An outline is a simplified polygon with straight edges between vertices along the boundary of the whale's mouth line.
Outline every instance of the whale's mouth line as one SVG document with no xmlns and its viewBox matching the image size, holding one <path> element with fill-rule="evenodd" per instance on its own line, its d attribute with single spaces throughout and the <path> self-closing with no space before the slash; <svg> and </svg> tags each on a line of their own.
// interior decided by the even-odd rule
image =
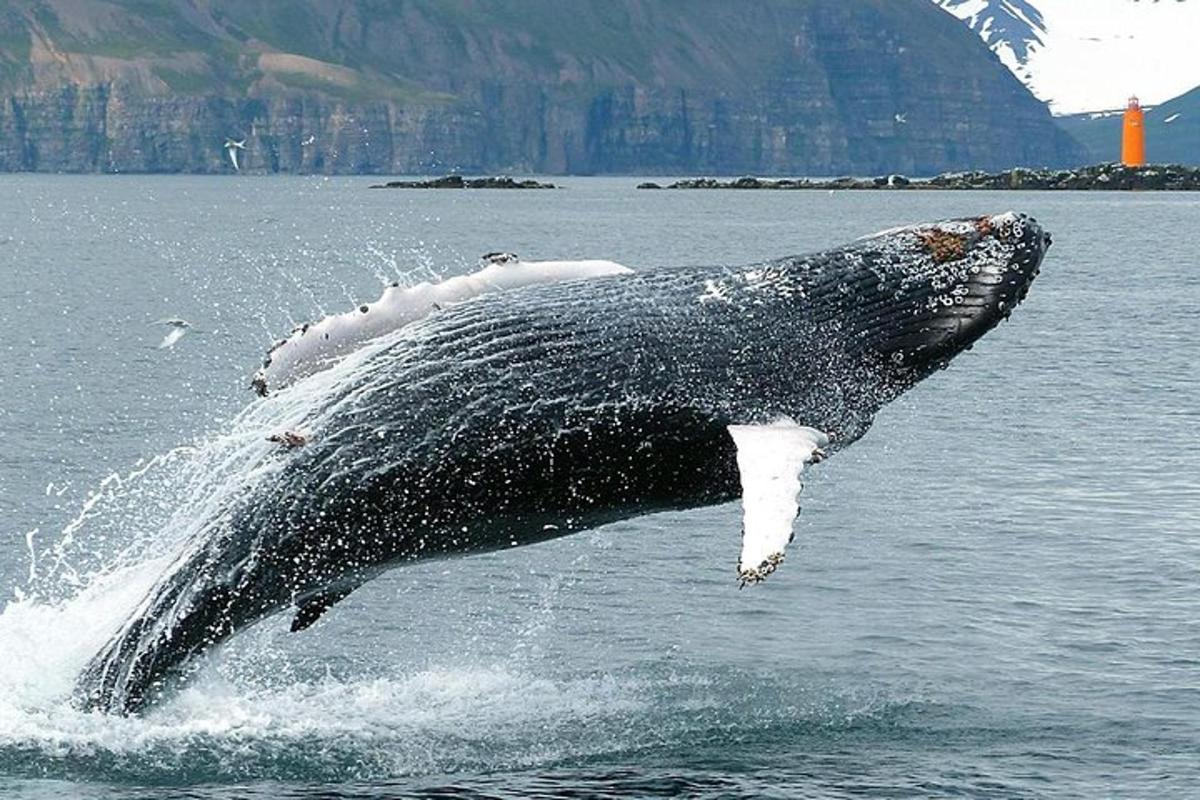
<svg viewBox="0 0 1200 800">
<path fill-rule="evenodd" d="M 870 287 L 877 296 L 854 309 L 855 323 L 863 338 L 864 346 L 877 353 L 881 361 L 907 385 L 946 365 L 956 354 L 972 348 L 976 341 L 1001 322 L 1009 318 L 1016 307 L 1025 300 L 1039 271 L 1051 239 L 1032 218 L 1009 213 L 988 217 L 978 217 L 895 230 L 884 236 L 910 238 L 911 245 L 928 257 L 935 278 L 911 290 L 903 301 L 895 284 L 880 279 Z M 873 240 L 862 240 L 865 246 Z"/>
</svg>

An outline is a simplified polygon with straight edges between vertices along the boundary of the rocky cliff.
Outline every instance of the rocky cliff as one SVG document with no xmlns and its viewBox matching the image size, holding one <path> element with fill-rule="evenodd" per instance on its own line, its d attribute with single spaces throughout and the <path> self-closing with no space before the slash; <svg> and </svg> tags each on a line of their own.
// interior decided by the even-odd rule
<svg viewBox="0 0 1200 800">
<path fill-rule="evenodd" d="M 0 7 L 0 170 L 166 172 L 232 171 L 222 147 L 227 138 L 247 139 L 240 166 L 254 172 L 399 173 L 506 171 L 561 173 L 929 174 L 952 169 L 1072 165 L 1086 160 L 1083 151 L 972 33 L 924 0 L 305 0 L 13 0 Z"/>
</svg>

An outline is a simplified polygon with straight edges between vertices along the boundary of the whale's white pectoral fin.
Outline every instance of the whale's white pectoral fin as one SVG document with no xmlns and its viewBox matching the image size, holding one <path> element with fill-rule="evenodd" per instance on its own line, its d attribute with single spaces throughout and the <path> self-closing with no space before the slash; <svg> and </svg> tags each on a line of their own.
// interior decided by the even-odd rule
<svg viewBox="0 0 1200 800">
<path fill-rule="evenodd" d="M 821 460 L 822 448 L 828 445 L 830 437 L 818 430 L 800 425 L 786 418 L 768 425 L 732 425 L 728 428 L 737 448 L 737 458 L 743 494 L 743 542 L 738 567 L 739 585 L 762 582 L 783 560 L 784 549 L 793 537 L 793 523 L 799 511 L 799 496 L 802 489 L 802 474 L 806 465 Z"/>
</svg>

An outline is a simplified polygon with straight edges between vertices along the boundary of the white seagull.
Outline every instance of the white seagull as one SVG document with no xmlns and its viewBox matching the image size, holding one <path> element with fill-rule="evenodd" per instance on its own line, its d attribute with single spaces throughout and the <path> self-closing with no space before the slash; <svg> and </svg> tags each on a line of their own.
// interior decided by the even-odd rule
<svg viewBox="0 0 1200 800">
<path fill-rule="evenodd" d="M 155 324 L 168 326 L 169 330 L 158 346 L 161 349 L 171 348 L 185 335 L 193 328 L 192 324 L 185 320 L 177 318 L 170 318 L 155 321 Z"/>
<path fill-rule="evenodd" d="M 227 138 L 224 147 L 227 152 L 232 163 L 236 171 L 240 172 L 240 167 L 239 163 L 238 150 L 245 150 L 245 139 L 239 140 L 235 140 L 231 138 Z"/>
<path fill-rule="evenodd" d="M 907 114 L 895 113 L 894 118 L 895 122 L 899 124 L 907 124 Z"/>
</svg>

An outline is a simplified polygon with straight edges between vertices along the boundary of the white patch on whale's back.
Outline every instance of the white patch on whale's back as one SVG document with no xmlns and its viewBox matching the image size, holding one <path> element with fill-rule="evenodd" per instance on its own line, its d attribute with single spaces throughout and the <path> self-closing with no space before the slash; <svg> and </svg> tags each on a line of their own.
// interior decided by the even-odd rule
<svg viewBox="0 0 1200 800">
<path fill-rule="evenodd" d="M 426 317 L 438 308 L 468 300 L 482 294 L 519 288 L 532 285 L 633 273 L 628 267 L 606 260 L 550 261 L 518 261 L 491 263 L 474 273 L 450 278 L 434 284 L 426 282 L 410 287 L 390 286 L 378 300 L 350 312 L 329 316 L 317 322 L 299 327 L 270 351 L 265 364 L 255 375 L 253 385 L 264 395 L 326 368 L 364 343 Z"/>
</svg>

